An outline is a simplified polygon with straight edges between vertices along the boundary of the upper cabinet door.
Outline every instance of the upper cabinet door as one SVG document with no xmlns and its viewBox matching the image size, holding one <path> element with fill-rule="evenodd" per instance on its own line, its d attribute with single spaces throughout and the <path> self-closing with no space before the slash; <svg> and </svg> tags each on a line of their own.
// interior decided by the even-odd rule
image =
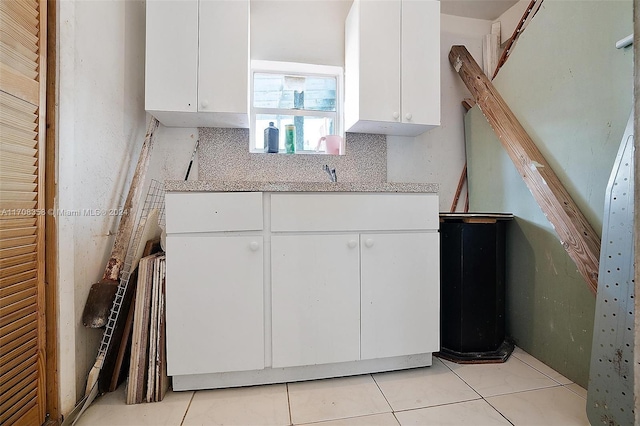
<svg viewBox="0 0 640 426">
<path fill-rule="evenodd" d="M 427 125 L 440 125 L 440 1 L 402 0 L 402 30 L 401 34 L 402 58 L 401 70 L 402 82 L 402 121 L 410 124 Z"/>
<path fill-rule="evenodd" d="M 198 0 L 146 0 L 146 50 L 145 109 L 149 111 L 164 111 L 193 112 L 197 111 L 198 36 Z"/>
<path fill-rule="evenodd" d="M 355 0 L 345 23 L 345 122 L 347 131 L 356 132 L 406 136 L 416 136 L 440 124 L 440 25 L 439 2 L 435 0 Z"/>
<path fill-rule="evenodd" d="M 360 2 L 360 91 L 360 106 L 361 116 L 368 120 L 381 121 L 398 121 L 400 110 L 400 40 L 401 20 L 400 9 L 396 1 L 377 1 L 369 2 Z"/>
<path fill-rule="evenodd" d="M 200 0 L 200 6 L 199 25 L 200 29 L 199 50 L 200 57 L 198 83 L 198 111 L 205 112 L 213 112 L 246 114 L 248 105 L 249 51 L 249 0 L 226 1 L 214 0 Z"/>
<path fill-rule="evenodd" d="M 248 128 L 249 30 L 249 0 L 148 0 L 146 22 L 146 62 L 145 109 L 157 118 L 164 126 L 193 127 L 221 127 Z"/>
</svg>

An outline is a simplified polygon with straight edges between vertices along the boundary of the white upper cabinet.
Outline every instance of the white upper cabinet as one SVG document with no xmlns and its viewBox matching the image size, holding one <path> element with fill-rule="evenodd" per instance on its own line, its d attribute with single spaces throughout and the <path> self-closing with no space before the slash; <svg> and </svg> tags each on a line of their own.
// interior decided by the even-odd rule
<svg viewBox="0 0 640 426">
<path fill-rule="evenodd" d="M 145 109 L 166 126 L 189 127 L 248 127 L 249 32 L 249 0 L 220 1 L 216 0 L 146 0 L 146 56 Z"/>
<path fill-rule="evenodd" d="M 409 136 L 418 135 L 440 124 L 440 3 L 434 0 L 397 0 L 367 1 L 355 0 L 346 21 L 345 34 L 345 122 L 347 131 L 354 132 Z"/>
<path fill-rule="evenodd" d="M 146 34 L 145 109 L 152 113 L 156 111 L 197 112 L 198 33 L 198 0 L 168 1 L 149 0 L 146 4 Z"/>
</svg>

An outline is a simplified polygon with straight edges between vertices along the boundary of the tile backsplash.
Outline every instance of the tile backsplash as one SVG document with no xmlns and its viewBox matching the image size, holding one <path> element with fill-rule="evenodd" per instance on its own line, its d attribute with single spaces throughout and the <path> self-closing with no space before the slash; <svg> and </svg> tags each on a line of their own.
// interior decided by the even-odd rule
<svg viewBox="0 0 640 426">
<path fill-rule="evenodd" d="M 210 128 L 199 128 L 198 180 L 235 181 L 256 181 L 273 182 L 328 181 L 329 177 L 323 169 L 324 164 L 336 169 L 338 182 L 387 182 L 387 144 L 385 135 L 347 133 L 345 155 L 333 156 L 318 154 L 297 154 L 293 155 L 281 154 L 249 153 L 249 129 Z"/>
</svg>

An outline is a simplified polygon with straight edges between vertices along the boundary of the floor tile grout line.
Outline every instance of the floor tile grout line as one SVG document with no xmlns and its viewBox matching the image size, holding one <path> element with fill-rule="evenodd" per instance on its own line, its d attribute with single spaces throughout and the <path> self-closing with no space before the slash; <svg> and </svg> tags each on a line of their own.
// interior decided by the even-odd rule
<svg viewBox="0 0 640 426">
<path fill-rule="evenodd" d="M 568 384 L 564 384 L 555 379 L 541 371 L 537 368 L 516 356 L 515 354 L 511 355 L 520 361 L 537 372 L 541 374 L 556 384 L 555 385 L 539 388 L 535 389 L 540 389 L 553 387 L 560 386 L 566 387 Z M 469 386 L 477 393 L 480 393 L 468 383 L 458 374 L 450 367 L 444 362 L 442 362 L 447 368 L 455 374 Z M 508 392 L 504 394 L 515 393 L 522 391 L 517 391 L 515 392 Z M 571 382 L 570 384 L 575 384 L 575 382 Z M 535 390 L 534 388 L 529 390 Z M 483 398 L 485 397 L 481 395 Z M 471 365 L 473 364 L 468 364 Z M 570 390 L 572 389 L 567 389 Z M 578 392 L 573 392 L 576 393 Z M 494 395 L 497 396 L 499 395 Z"/>
<path fill-rule="evenodd" d="M 530 363 L 523 359 L 518 356 L 518 355 L 514 353 L 511 355 L 528 366 L 552 380 L 557 383 L 564 386 L 565 384 L 562 383 L 552 377 Z M 558 374 L 560 374 L 560 373 L 556 371 L 551 367 L 547 365 L 543 362 L 539 360 L 538 360 L 534 357 L 526 352 L 524 352 L 528 355 L 544 365 Z M 574 383 L 573 381 L 570 383 Z"/>
<path fill-rule="evenodd" d="M 188 402 L 187 407 L 180 423 L 180 426 L 183 426 L 186 419 L 186 417 L 190 408 L 197 391 L 193 391 L 191 398 L 189 400 L 189 404 Z"/>
<path fill-rule="evenodd" d="M 402 409 L 393 411 L 393 413 L 397 413 L 413 411 L 433 408 L 438 407 L 450 406 L 458 404 L 471 402 L 475 401 L 479 401 L 485 399 L 480 396 L 477 398 L 464 400 L 449 402 L 441 403 L 432 405 Z"/>
<path fill-rule="evenodd" d="M 484 396 L 480 394 L 477 390 L 462 377 L 458 374 L 445 363 L 441 361 L 443 365 L 444 365 L 454 374 L 464 383 L 471 389 L 480 397 L 478 398 L 484 398 Z"/>
<path fill-rule="evenodd" d="M 508 419 L 506 415 L 496 407 L 487 400 L 484 397 L 483 400 L 504 418 L 509 424 L 514 425 L 514 423 Z M 509 394 L 504 394 L 507 395 Z"/>
<path fill-rule="evenodd" d="M 355 415 L 350 415 L 346 417 L 343 417 L 328 419 L 312 421 L 296 424 L 292 424 L 292 426 L 307 425 L 320 425 L 331 422 L 348 420 L 361 418 L 365 417 L 369 417 L 387 414 L 394 414 L 394 412 L 377 412 L 379 413 L 374 413 Z"/>
<path fill-rule="evenodd" d="M 568 386 L 573 385 L 581 386 L 575 383 L 572 383 L 568 385 L 561 385 L 565 388 L 575 394 L 581 398 L 586 400 L 587 398 L 576 391 L 575 391 Z"/>
<path fill-rule="evenodd" d="M 468 383 L 458 374 L 444 362 L 442 362 L 446 367 L 458 377 L 477 394 L 479 395 L 479 397 L 487 403 L 512 425 L 514 424 L 509 421 L 503 413 L 492 405 L 487 399 L 488 398 L 507 395 L 511 395 L 519 393 L 556 387 L 563 387 L 565 386 L 550 378 L 550 377 L 531 366 L 525 362 L 516 357 L 519 360 L 535 370 L 539 372 L 550 379 L 557 384 L 552 386 L 545 387 L 526 390 L 513 392 L 509 392 L 502 394 L 494 395 L 486 397 L 478 392 L 475 388 Z"/>
<path fill-rule="evenodd" d="M 393 416 L 395 420 L 398 425 L 398 426 L 402 426 L 399 419 L 398 419 L 395 411 L 391 413 Z"/>
<path fill-rule="evenodd" d="M 381 388 L 379 384 L 375 378 L 373 374 L 369 374 L 379 390 L 383 397 L 387 403 L 392 413 L 395 411 L 384 392 Z"/>
<path fill-rule="evenodd" d="M 292 414 L 291 409 L 291 405 L 289 389 L 289 382 L 285 383 L 286 388 L 287 400 L 288 409 L 289 421 L 289 425 L 293 425 Z"/>
<path fill-rule="evenodd" d="M 509 392 L 486 396 L 482 396 L 483 399 L 512 395 L 536 391 L 540 391 L 548 389 L 556 388 L 560 388 L 564 387 L 564 386 L 560 384 L 556 384 L 551 386 L 539 387 Z"/>
</svg>

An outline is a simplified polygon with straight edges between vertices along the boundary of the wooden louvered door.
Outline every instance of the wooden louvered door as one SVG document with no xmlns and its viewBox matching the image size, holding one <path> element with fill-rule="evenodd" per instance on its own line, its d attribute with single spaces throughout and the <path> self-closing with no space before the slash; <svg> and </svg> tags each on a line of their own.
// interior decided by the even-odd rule
<svg viewBox="0 0 640 426">
<path fill-rule="evenodd" d="M 0 425 L 41 425 L 45 419 L 45 387 L 44 238 L 44 165 L 46 46 L 46 0 L 0 0 Z"/>
</svg>

